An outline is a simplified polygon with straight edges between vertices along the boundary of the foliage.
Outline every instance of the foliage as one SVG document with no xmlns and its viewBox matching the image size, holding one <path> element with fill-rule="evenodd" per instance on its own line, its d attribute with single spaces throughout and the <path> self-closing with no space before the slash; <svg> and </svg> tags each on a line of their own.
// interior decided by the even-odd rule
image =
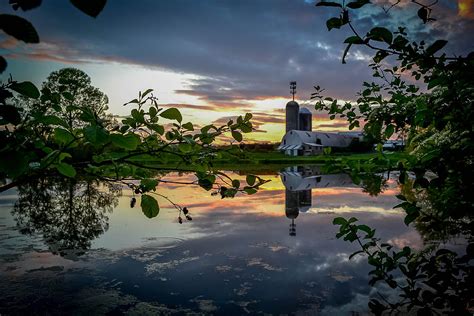
<svg viewBox="0 0 474 316">
<path fill-rule="evenodd" d="M 158 176 L 160 171 L 179 170 L 194 170 L 197 177 L 197 184 L 208 190 L 213 188 L 222 193 L 222 197 L 232 197 L 239 192 L 253 193 L 265 181 L 261 180 L 245 187 L 229 179 L 229 186 L 216 183 L 216 177 L 228 177 L 212 169 L 212 161 L 221 155 L 222 150 L 212 145 L 216 138 L 226 133 L 231 133 L 237 140 L 241 140 L 242 133 L 252 132 L 251 115 L 239 116 L 235 122 L 231 121 L 222 126 L 206 125 L 196 131 L 192 122 L 183 122 L 183 117 L 177 108 L 167 109 L 160 107 L 151 89 L 139 93 L 138 98 L 132 100 L 125 105 L 134 105 L 130 115 L 119 123 L 109 119 L 106 114 L 106 96 L 98 90 L 90 85 L 90 79 L 86 74 L 76 69 L 67 68 L 51 74 L 40 92 L 34 85 L 28 82 L 19 83 L 11 80 L 1 86 L 0 123 L 5 127 L 0 133 L 0 137 L 2 141 L 0 161 L 0 176 L 5 185 L 0 187 L 2 191 L 31 179 L 60 174 L 72 178 L 79 174 L 84 174 L 108 181 L 121 181 L 125 179 L 135 179 L 143 181 L 140 187 L 134 189 L 145 197 L 142 201 L 141 206 L 146 216 L 153 217 L 158 214 L 159 208 L 154 197 L 144 194 L 154 191 L 159 181 L 154 182 L 148 179 Z M 16 98 L 16 107 L 10 104 L 14 93 L 21 97 Z M 173 167 L 162 168 L 160 164 Z M 239 149 L 234 146 L 230 151 Z M 152 163 L 147 162 L 152 157 Z"/>
<path fill-rule="evenodd" d="M 356 241 L 361 249 L 353 253 L 349 258 L 359 255 L 366 255 L 369 263 L 374 269 L 368 273 L 371 277 L 369 284 L 374 285 L 381 280 L 391 288 L 399 292 L 399 302 L 390 302 L 380 293 L 381 300 L 373 298 L 369 301 L 369 306 L 372 312 L 377 315 L 394 312 L 398 314 L 414 311 L 421 315 L 443 314 L 470 315 L 470 308 L 472 308 L 472 294 L 474 290 L 474 267 L 468 263 L 474 259 L 474 241 L 469 240 L 465 253 L 461 255 L 444 248 L 419 252 L 414 252 L 409 246 L 396 251 L 390 243 L 380 243 L 380 239 L 375 237 L 375 230 L 366 225 L 358 225 L 356 218 L 347 219 L 339 217 L 333 220 L 333 224 L 340 226 L 337 238 L 342 238 L 346 241 L 352 242 Z"/>
<path fill-rule="evenodd" d="M 411 157 L 398 162 L 401 184 L 413 171 L 417 180 L 414 186 L 423 188 L 430 192 L 442 193 L 444 201 L 434 198 L 433 202 L 450 214 L 474 208 L 474 200 L 471 193 L 472 187 L 474 153 L 472 100 L 474 99 L 474 51 L 465 56 L 449 57 L 441 52 L 447 42 L 443 40 L 435 40 L 428 43 L 412 41 L 403 26 L 394 31 L 377 25 L 364 35 L 358 32 L 352 22 L 352 17 L 360 7 L 372 5 L 367 1 L 352 1 L 343 5 L 336 2 L 320 1 L 317 5 L 337 8 L 340 12 L 339 17 L 328 19 L 328 29 L 348 26 L 354 34 L 345 40 L 347 46 L 343 56 L 343 64 L 348 53 L 353 46 L 365 47 L 373 51 L 373 62 L 370 66 L 377 81 L 363 83 L 363 88 L 355 102 L 344 102 L 322 95 L 323 89 L 317 85 L 312 97 L 316 102 L 316 109 L 327 111 L 332 119 L 338 116 L 347 120 L 350 129 L 362 126 L 366 134 L 380 142 L 395 136 L 407 138 L 408 148 Z M 425 5 L 415 1 L 411 4 L 418 7 L 418 15 L 424 24 L 434 20 L 431 16 L 432 5 Z M 407 77 L 416 84 L 407 83 L 403 78 Z M 384 11 L 388 13 L 400 1 Z M 435 177 L 428 178 L 429 173 L 434 173 Z"/>
<path fill-rule="evenodd" d="M 29 21 L 17 15 L 5 14 L 0 14 L 0 30 L 20 41 L 31 44 L 36 44 L 40 42 L 40 38 L 36 29 Z M 106 5 L 106 0 L 85 1 L 77 0 L 69 0 L 73 5 L 84 13 L 92 17 L 96 18 Z M 40 6 L 43 0 L 10 0 L 9 3 L 15 11 L 19 9 L 23 11 L 28 11 L 36 8 Z M 0 73 L 4 72 L 7 67 L 7 62 L 4 57 L 0 56 Z"/>
</svg>

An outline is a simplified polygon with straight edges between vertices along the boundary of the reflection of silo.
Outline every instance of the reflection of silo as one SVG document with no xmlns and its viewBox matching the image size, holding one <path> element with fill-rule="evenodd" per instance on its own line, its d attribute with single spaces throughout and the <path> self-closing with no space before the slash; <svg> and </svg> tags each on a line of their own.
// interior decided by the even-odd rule
<svg viewBox="0 0 474 316">
<path fill-rule="evenodd" d="M 294 101 L 291 101 L 287 103 L 286 108 L 286 132 L 287 132 L 291 130 L 298 130 L 299 128 L 299 107 L 298 103 Z"/>
<path fill-rule="evenodd" d="M 306 212 L 311 208 L 312 204 L 312 198 L 311 189 L 308 190 L 298 191 L 298 203 L 299 211 L 302 212 Z"/>
<path fill-rule="evenodd" d="M 299 195 L 297 191 L 291 191 L 287 189 L 286 191 L 285 189 L 285 213 L 287 218 L 291 219 L 291 223 L 289 229 L 289 235 L 292 236 L 296 236 L 296 225 L 293 221 L 298 217 L 299 213 L 299 209 L 298 204 Z"/>
<path fill-rule="evenodd" d="M 307 109 L 305 108 L 301 108 L 299 111 L 299 130 L 306 131 L 312 131 L 312 116 L 311 112 Z"/>
</svg>

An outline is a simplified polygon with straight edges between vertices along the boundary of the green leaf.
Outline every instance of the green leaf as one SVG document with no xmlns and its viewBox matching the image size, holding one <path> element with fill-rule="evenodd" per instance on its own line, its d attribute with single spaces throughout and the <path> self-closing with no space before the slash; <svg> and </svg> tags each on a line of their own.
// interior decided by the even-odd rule
<svg viewBox="0 0 474 316">
<path fill-rule="evenodd" d="M 232 136 L 236 141 L 241 142 L 243 138 L 242 139 L 242 134 L 240 132 L 236 131 L 232 131 Z"/>
<path fill-rule="evenodd" d="M 37 123 L 41 123 L 45 125 L 58 125 L 67 128 L 69 127 L 67 123 L 59 117 L 51 115 L 46 115 L 48 116 L 42 116 L 35 119 Z"/>
<path fill-rule="evenodd" d="M 0 73 L 3 73 L 7 67 L 7 62 L 1 55 L 0 57 Z"/>
<path fill-rule="evenodd" d="M 424 7 L 422 7 L 418 10 L 417 15 L 418 15 L 420 19 L 422 19 L 425 24 L 428 20 L 428 10 Z"/>
<path fill-rule="evenodd" d="M 140 143 L 140 139 L 138 135 L 132 134 L 128 134 L 124 135 L 120 134 L 110 134 L 110 139 L 115 146 L 129 150 L 135 150 Z"/>
<path fill-rule="evenodd" d="M 316 3 L 315 7 L 316 6 L 320 6 L 337 7 L 342 7 L 341 4 L 334 2 L 329 1 L 325 1 L 321 0 L 320 2 Z"/>
<path fill-rule="evenodd" d="M 447 43 L 447 41 L 445 40 L 437 40 L 431 45 L 427 48 L 426 49 L 426 54 L 430 56 L 435 54 L 435 53 L 443 48 Z"/>
<path fill-rule="evenodd" d="M 334 28 L 335 28 L 339 29 L 343 24 L 342 25 L 342 20 L 339 18 L 330 18 L 326 23 L 328 30 L 329 31 Z"/>
<path fill-rule="evenodd" d="M 144 213 L 146 217 L 151 218 L 156 217 L 159 213 L 159 207 L 158 203 L 155 198 L 149 195 L 145 194 L 144 193 L 141 197 L 141 204 L 142 212 Z"/>
<path fill-rule="evenodd" d="M 12 83 L 8 88 L 26 97 L 35 99 L 39 98 L 40 94 L 39 90 L 36 87 L 33 83 L 26 81 L 25 82 L 15 83 L 17 82 Z"/>
<path fill-rule="evenodd" d="M 240 187 L 240 181 L 236 179 L 235 179 L 233 180 L 232 181 L 232 186 L 237 189 Z"/>
<path fill-rule="evenodd" d="M 56 141 L 60 144 L 64 145 L 69 143 L 73 141 L 74 140 L 74 136 L 67 130 L 62 128 L 55 128 L 54 133 L 54 137 Z"/>
<path fill-rule="evenodd" d="M 56 167 L 56 168 L 62 175 L 73 178 L 74 177 L 76 176 L 76 171 L 72 165 L 65 163 L 59 163 Z"/>
<path fill-rule="evenodd" d="M 39 37 L 35 29 L 32 24 L 28 21 L 20 17 L 15 15 L 5 14 L 0 14 L 0 28 L 7 34 L 13 37 L 26 43 L 39 43 Z"/>
<path fill-rule="evenodd" d="M 143 192 L 151 191 L 151 190 L 155 191 L 158 184 L 158 180 L 156 179 L 151 179 L 147 178 L 149 179 L 142 179 L 140 182 L 140 187 L 144 188 L 143 189 Z"/>
<path fill-rule="evenodd" d="M 337 217 L 333 219 L 333 225 L 344 225 L 348 222 L 347 221 L 345 218 L 341 217 Z"/>
<path fill-rule="evenodd" d="M 373 231 L 372 230 L 369 226 L 365 225 L 359 225 L 358 224 L 357 229 L 363 231 L 368 234 L 369 234 Z"/>
<path fill-rule="evenodd" d="M 182 127 L 187 130 L 190 131 L 194 131 L 194 128 L 192 123 L 190 122 L 183 124 Z"/>
<path fill-rule="evenodd" d="M 373 58 L 374 62 L 376 63 L 380 63 L 383 59 L 389 55 L 390 54 L 386 51 L 378 51 Z"/>
<path fill-rule="evenodd" d="M 357 0 L 352 2 L 351 2 L 346 5 L 348 7 L 352 9 L 358 9 L 365 5 L 370 3 L 370 0 Z"/>
<path fill-rule="evenodd" d="M 162 125 L 156 124 L 152 124 L 148 126 L 150 127 L 149 128 L 161 135 L 165 134 L 164 133 L 164 127 Z"/>
<path fill-rule="evenodd" d="M 353 44 L 364 44 L 364 41 L 358 36 L 351 36 L 347 38 L 344 41 L 344 43 Z"/>
<path fill-rule="evenodd" d="M 257 191 L 257 190 L 253 188 L 249 187 L 245 187 L 244 189 L 244 193 L 245 191 L 248 195 L 252 195 L 258 192 Z"/>
<path fill-rule="evenodd" d="M 384 135 L 388 140 L 393 134 L 395 129 L 394 125 L 390 124 L 386 127 L 384 134 Z"/>
<path fill-rule="evenodd" d="M 152 89 L 148 89 L 144 91 L 141 96 L 143 98 L 148 94 L 152 92 L 154 90 Z"/>
<path fill-rule="evenodd" d="M 157 115 L 157 111 L 156 107 L 151 106 L 149 109 L 149 113 L 150 117 L 155 117 Z"/>
<path fill-rule="evenodd" d="M 391 44 L 392 42 L 393 36 L 391 32 L 387 29 L 383 27 L 374 27 L 369 31 L 368 36 L 371 40 L 386 42 L 387 44 Z"/>
<path fill-rule="evenodd" d="M 2 117 L 2 120 L 0 121 L 0 125 L 4 125 L 8 123 L 10 123 L 14 125 L 21 123 L 21 118 L 20 114 L 15 106 L 9 105 L 4 105 L 0 106 L 0 117 Z"/>
<path fill-rule="evenodd" d="M 183 121 L 182 120 L 182 116 L 179 110 L 175 108 L 170 108 L 160 113 L 160 116 L 166 118 L 166 119 L 175 120 L 179 122 Z"/>
<path fill-rule="evenodd" d="M 362 250 L 358 250 L 360 251 L 357 251 L 353 253 L 349 256 L 349 260 L 351 260 L 355 255 L 360 254 L 365 252 Z"/>
<path fill-rule="evenodd" d="M 67 100 L 72 101 L 73 99 L 73 95 L 69 92 L 66 91 L 62 93 L 62 96 Z"/>
<path fill-rule="evenodd" d="M 71 3 L 77 8 L 86 14 L 94 18 L 98 16 L 105 6 L 107 1 L 108 0 L 70 0 Z"/>
<path fill-rule="evenodd" d="M 246 181 L 248 185 L 252 186 L 254 185 L 256 180 L 256 176 L 252 175 L 247 175 L 246 177 Z"/>
<path fill-rule="evenodd" d="M 108 136 L 107 131 L 103 128 L 99 126 L 89 126 L 85 128 L 84 129 L 84 134 L 87 140 L 93 144 L 95 146 L 99 146 L 105 144 L 108 140 Z"/>
</svg>

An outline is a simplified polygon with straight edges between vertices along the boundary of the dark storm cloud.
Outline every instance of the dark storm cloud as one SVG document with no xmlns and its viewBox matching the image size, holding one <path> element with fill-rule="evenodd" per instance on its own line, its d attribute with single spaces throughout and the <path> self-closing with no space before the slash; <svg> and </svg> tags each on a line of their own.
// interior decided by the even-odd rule
<svg viewBox="0 0 474 316">
<path fill-rule="evenodd" d="M 25 58 L 80 62 L 86 60 L 115 61 L 153 67 L 179 72 L 196 74 L 202 77 L 191 82 L 189 89 L 183 89 L 176 92 L 195 96 L 214 104 L 226 104 L 230 107 L 238 107 L 234 101 L 289 95 L 288 84 L 290 80 L 298 80 L 298 95 L 300 99 L 308 99 L 313 85 L 317 84 L 326 88 L 327 92 L 340 98 L 353 98 L 362 81 L 371 79 L 364 51 L 353 50 L 349 58 L 350 65 L 342 65 L 339 60 L 344 48 L 343 39 L 349 34 L 347 29 L 328 32 L 325 26 L 326 19 L 338 13 L 330 8 L 315 8 L 313 3 L 301 0 L 246 1 L 123 1 L 108 1 L 106 8 L 97 19 L 92 19 L 73 8 L 68 2 L 46 1 L 40 8 L 23 14 L 36 25 L 44 46 L 36 46 L 37 52 L 23 53 Z M 453 26 L 461 20 L 457 18 L 448 19 L 455 9 L 444 6 L 448 10 L 438 12 L 446 29 L 432 28 L 429 32 L 435 35 L 442 35 L 448 31 L 456 47 L 466 48 L 465 34 Z M 387 21 L 383 14 L 362 11 L 356 23 L 363 29 L 382 23 L 398 23 L 404 16 L 395 11 L 395 22 Z M 411 13 L 407 23 L 411 25 L 421 25 Z M 472 21 L 463 20 L 462 28 L 472 28 Z M 418 35 L 428 35 L 421 27 L 416 28 Z M 3 12 L 11 10 L 4 3 L 1 7 Z M 32 51 L 34 45 L 27 48 Z"/>
</svg>

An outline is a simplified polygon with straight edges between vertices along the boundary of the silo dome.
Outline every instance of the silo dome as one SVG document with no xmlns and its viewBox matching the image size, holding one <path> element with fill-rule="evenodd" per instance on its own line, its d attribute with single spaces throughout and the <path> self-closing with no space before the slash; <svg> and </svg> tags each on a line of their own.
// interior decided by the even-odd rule
<svg viewBox="0 0 474 316">
<path fill-rule="evenodd" d="M 287 103 L 286 108 L 286 132 L 287 132 L 291 130 L 298 130 L 299 128 L 299 107 L 298 103 L 294 101 L 291 101 Z"/>
</svg>

